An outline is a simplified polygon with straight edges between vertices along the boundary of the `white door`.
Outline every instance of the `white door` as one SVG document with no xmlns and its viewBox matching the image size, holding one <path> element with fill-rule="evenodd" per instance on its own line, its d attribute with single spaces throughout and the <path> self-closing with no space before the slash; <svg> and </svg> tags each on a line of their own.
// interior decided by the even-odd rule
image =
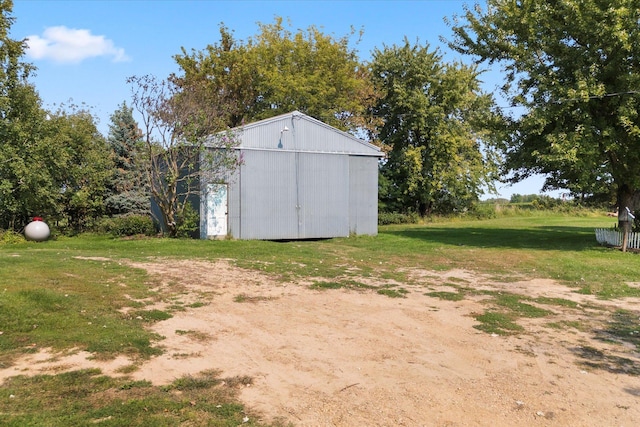
<svg viewBox="0 0 640 427">
<path fill-rule="evenodd" d="M 228 234 L 227 223 L 228 204 L 227 195 L 227 184 L 208 184 L 207 189 L 207 236 L 225 236 Z"/>
</svg>

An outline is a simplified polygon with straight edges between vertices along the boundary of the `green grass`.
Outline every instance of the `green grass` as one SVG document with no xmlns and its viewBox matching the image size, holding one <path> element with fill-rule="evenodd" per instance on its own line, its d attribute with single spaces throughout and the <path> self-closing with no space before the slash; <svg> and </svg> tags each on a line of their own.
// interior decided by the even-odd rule
<svg viewBox="0 0 640 427">
<path fill-rule="evenodd" d="M 225 379 L 218 378 L 216 372 L 204 372 L 199 375 L 179 378 L 167 386 L 157 388 L 146 381 L 133 381 L 103 376 L 97 368 L 53 375 L 41 375 L 29 378 L 21 376 L 11 378 L 5 382 L 0 400 L 0 425 L 9 427 L 40 426 L 60 427 L 97 425 L 104 426 L 229 426 L 262 426 L 267 425 L 257 421 L 256 417 L 237 402 L 238 388 L 251 383 L 251 379 L 245 377 Z"/>
<path fill-rule="evenodd" d="M 507 282 L 526 279 L 552 278 L 578 292 L 589 293 L 604 299 L 640 296 L 640 289 L 627 283 L 639 281 L 640 255 L 597 246 L 593 228 L 612 226 L 612 219 L 602 216 L 569 216 L 533 213 L 527 215 L 476 221 L 455 220 L 409 225 L 382 226 L 378 237 L 356 237 L 314 241 L 270 242 L 148 239 L 122 240 L 93 234 L 38 243 L 28 242 L 0 245 L 0 367 L 10 366 L 17 357 L 44 348 L 59 350 L 79 349 L 93 352 L 97 359 L 110 359 L 122 354 L 141 360 L 161 352 L 162 337 L 147 330 L 150 323 L 166 319 L 186 306 L 156 292 L 159 280 L 148 276 L 144 270 L 128 267 L 124 261 L 188 259 L 214 260 L 229 259 L 240 267 L 266 272 L 281 280 L 312 280 L 312 288 L 322 292 L 337 288 L 379 293 L 390 298 L 412 297 L 404 287 L 385 284 L 390 282 L 425 286 L 416 279 L 408 280 L 411 269 L 444 271 L 459 268 Z M 0 425 L 88 425 L 98 420 L 100 425 L 226 425 L 241 425 L 243 410 L 233 401 L 218 408 L 214 391 L 220 384 L 210 386 L 205 394 L 194 396 L 196 406 L 175 394 L 176 388 L 163 390 L 147 384 L 109 378 L 93 371 L 30 378 L 16 377 L 5 384 L 6 396 L 0 396 Z M 488 295 L 486 312 L 475 315 L 479 329 L 489 333 L 511 334 L 523 331 L 518 319 L 544 317 L 556 309 L 580 310 L 573 302 L 563 299 L 531 298 L 506 292 Z M 604 336 L 637 344 L 632 314 L 615 317 Z M 463 280 L 454 292 L 430 292 L 429 296 L 456 301 L 474 290 Z M 243 294 L 236 297 L 237 302 L 259 302 L 261 298 Z M 154 302 L 168 302 L 169 309 L 152 310 L 147 307 Z M 186 307 L 200 307 L 204 303 L 195 303 Z M 206 421 L 195 421 L 201 413 Z M 571 326 L 556 322 L 554 326 Z"/>
<path fill-rule="evenodd" d="M 515 316 L 527 318 L 540 318 L 551 314 L 551 312 L 533 305 L 532 305 L 522 301 L 527 299 L 520 295 L 499 293 L 493 301 L 498 306 L 507 310 Z"/>
<path fill-rule="evenodd" d="M 27 351 L 32 351 L 34 347 L 49 347 L 60 350 L 76 347 L 98 353 L 98 357 L 109 358 L 123 353 L 144 358 L 160 353 L 154 345 L 161 337 L 142 328 L 135 319 L 121 313 L 122 308 L 140 306 L 133 298 L 152 298 L 156 296 L 148 288 L 146 273 L 120 265 L 116 262 L 99 262 L 75 259 L 56 250 L 50 251 L 43 245 L 26 245 L 20 250 L 16 247 L 0 248 L 0 283 L 4 284 L 0 291 L 0 327 L 3 334 L 0 343 L 0 366 L 10 364 L 12 359 Z"/>
<path fill-rule="evenodd" d="M 494 306 L 485 313 L 475 315 L 474 318 L 481 324 L 474 326 L 478 329 L 488 333 L 503 335 L 513 334 L 525 330 L 516 321 L 521 318 L 538 318 L 545 317 L 552 312 L 524 302 L 530 299 L 520 295 L 497 292 L 485 292 L 493 297 L 491 298 L 484 303 Z"/>
<path fill-rule="evenodd" d="M 385 285 L 375 291 L 379 294 L 392 298 L 406 298 L 409 291 L 403 288 L 398 288 L 394 285 Z"/>
<path fill-rule="evenodd" d="M 335 281 L 316 281 L 308 288 L 316 290 L 341 289 L 374 289 L 377 287 L 364 284 L 357 281 L 346 279 L 347 280 Z"/>
<path fill-rule="evenodd" d="M 507 335 L 523 331 L 525 329 L 516 323 L 513 315 L 508 313 L 492 311 L 488 311 L 484 313 L 475 315 L 474 317 L 479 323 L 478 325 L 474 325 L 474 328 L 490 334 Z"/>
<path fill-rule="evenodd" d="M 440 291 L 438 292 L 430 292 L 425 294 L 425 295 L 436 298 L 449 301 L 459 301 L 464 299 L 465 294 L 461 292 L 452 292 Z"/>
<path fill-rule="evenodd" d="M 577 302 L 561 298 L 542 297 L 538 297 L 530 300 L 540 304 L 543 304 L 562 307 L 573 308 L 577 308 L 578 304 Z"/>
</svg>

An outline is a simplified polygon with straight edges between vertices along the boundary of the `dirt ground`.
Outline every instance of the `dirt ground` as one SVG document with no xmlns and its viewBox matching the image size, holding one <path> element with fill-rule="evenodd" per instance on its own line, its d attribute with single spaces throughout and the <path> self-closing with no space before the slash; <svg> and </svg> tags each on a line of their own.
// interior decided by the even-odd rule
<svg viewBox="0 0 640 427">
<path fill-rule="evenodd" d="M 222 376 L 252 376 L 253 384 L 242 389 L 241 400 L 264 420 L 282 419 L 296 426 L 635 426 L 640 425 L 640 376 L 627 374 L 614 362 L 623 360 L 637 372 L 640 368 L 640 356 L 636 349 L 601 339 L 596 331 L 604 329 L 614 308 L 631 309 L 640 316 L 640 300 L 600 301 L 549 280 L 500 283 L 469 271 L 455 270 L 444 273 L 416 269 L 407 272 L 412 279 L 406 298 L 390 298 L 370 290 L 311 290 L 308 283 L 283 283 L 256 272 L 239 269 L 222 260 L 215 263 L 160 261 L 132 265 L 161 277 L 160 292 L 171 297 L 154 307 L 161 308 L 178 303 L 188 305 L 198 301 L 204 305 L 176 312 L 171 319 L 155 323 L 152 329 L 166 338 L 159 343 L 166 352 L 142 364 L 132 377 L 163 385 L 179 377 L 212 369 L 220 370 Z M 486 311 L 486 297 L 475 296 L 459 301 L 447 301 L 425 295 L 429 291 L 451 291 L 453 282 L 478 289 L 505 290 L 529 296 L 559 297 L 580 302 L 583 310 L 544 305 L 556 313 L 541 319 L 520 319 L 526 332 L 508 337 L 487 334 L 472 327 L 477 323 L 472 314 Z M 80 351 L 64 357 L 43 351 L 26 357 L 13 366 L 0 371 L 0 382 L 12 375 L 50 372 L 99 366 L 105 374 L 118 375 L 117 369 L 132 363 L 123 357 L 105 363 L 87 359 L 90 355 Z M 549 327 L 548 322 L 579 322 L 587 328 Z"/>
</svg>

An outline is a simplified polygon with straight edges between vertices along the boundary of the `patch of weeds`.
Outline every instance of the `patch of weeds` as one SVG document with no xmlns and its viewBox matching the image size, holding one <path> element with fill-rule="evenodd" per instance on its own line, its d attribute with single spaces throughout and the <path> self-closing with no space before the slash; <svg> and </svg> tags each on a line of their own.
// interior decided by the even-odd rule
<svg viewBox="0 0 640 427">
<path fill-rule="evenodd" d="M 559 306 L 571 308 L 578 308 L 578 303 L 574 301 L 569 300 L 562 298 L 540 297 L 538 297 L 531 300 L 539 304 Z"/>
<path fill-rule="evenodd" d="M 172 358 L 177 359 L 184 359 L 196 357 L 200 357 L 201 355 L 201 353 L 197 352 L 193 353 L 173 353 L 171 356 Z"/>
<path fill-rule="evenodd" d="M 484 332 L 500 335 L 508 335 L 523 331 L 523 327 L 515 323 L 513 316 L 505 313 L 492 311 L 490 311 L 473 316 L 480 324 L 473 327 Z"/>
<path fill-rule="evenodd" d="M 188 336 L 189 338 L 200 341 L 207 341 L 211 339 L 211 335 L 205 332 L 190 330 L 177 330 L 174 332 L 178 335 Z"/>
<path fill-rule="evenodd" d="M 500 275 L 496 276 L 492 276 L 487 279 L 492 282 L 505 283 L 514 283 L 519 281 L 523 279 L 522 278 L 517 276 L 508 275 L 502 276 L 504 275 Z"/>
<path fill-rule="evenodd" d="M 598 298 L 606 300 L 618 298 L 633 297 L 640 297 L 640 288 L 630 286 L 627 284 L 620 284 L 599 283 L 595 284 L 586 284 L 581 286 L 576 292 L 580 294 L 592 295 L 596 295 Z"/>
<path fill-rule="evenodd" d="M 222 380 L 218 379 L 213 371 L 178 379 L 166 387 L 154 386 L 147 381 L 132 381 L 128 379 L 112 378 L 101 375 L 98 369 L 76 371 L 57 375 L 39 375 L 34 377 L 18 376 L 7 379 L 3 384 L 3 394 L 16 396 L 12 399 L 0 398 L 0 423 L 4 426 L 88 426 L 96 424 L 111 426 L 176 426 L 180 425 L 201 426 L 281 426 L 286 424 L 268 424 L 260 422 L 258 417 L 238 403 L 238 388 L 243 385 L 250 384 L 250 378 L 242 376 L 224 380 L 225 386 L 221 387 Z"/>
<path fill-rule="evenodd" d="M 308 287 L 315 290 L 338 289 L 342 288 L 347 289 L 372 289 L 376 287 L 368 285 L 356 281 L 348 279 L 350 280 L 334 281 L 316 281 Z"/>
<path fill-rule="evenodd" d="M 322 281 L 324 282 L 315 282 L 311 285 L 308 287 L 311 289 L 338 289 L 347 287 L 345 283 L 339 282 L 326 282 Z"/>
<path fill-rule="evenodd" d="M 563 329 L 570 328 L 575 329 L 581 331 L 585 331 L 587 328 L 583 322 L 575 321 L 560 321 L 558 322 L 550 322 L 545 324 L 546 327 L 554 329 Z"/>
<path fill-rule="evenodd" d="M 441 284 L 441 286 L 445 286 L 457 289 L 462 289 L 466 287 L 462 284 L 456 283 L 449 281 Z"/>
<path fill-rule="evenodd" d="M 202 302 L 193 302 L 195 303 L 188 304 L 187 307 L 192 308 L 198 308 L 208 305 Z"/>
<path fill-rule="evenodd" d="M 463 293 L 455 292 L 451 292 L 441 291 L 439 292 L 433 292 L 425 293 L 426 297 L 427 296 L 438 298 L 443 300 L 452 301 L 459 301 L 465 298 Z"/>
<path fill-rule="evenodd" d="M 380 278 L 386 280 L 394 280 L 405 283 L 414 282 L 415 282 L 415 280 L 411 280 L 406 272 L 400 272 L 396 270 L 392 270 L 394 271 L 385 271 L 379 272 Z"/>
<path fill-rule="evenodd" d="M 479 293 L 494 296 L 488 302 L 496 305 L 499 310 L 488 311 L 481 315 L 473 316 L 482 324 L 474 326 L 475 328 L 486 332 L 504 335 L 511 334 L 523 331 L 525 329 L 516 323 L 517 318 L 540 318 L 552 314 L 552 312 L 521 301 L 532 300 L 521 295 L 492 291 L 482 291 Z"/>
<path fill-rule="evenodd" d="M 234 302 L 241 303 L 255 303 L 263 301 L 268 301 L 272 299 L 270 297 L 260 296 L 252 296 L 242 293 L 243 294 L 239 294 L 234 298 Z"/>
<path fill-rule="evenodd" d="M 117 369 L 116 370 L 117 373 L 126 374 L 132 373 L 138 370 L 139 368 L 139 366 L 135 364 L 129 364 L 131 365 L 126 365 L 121 367 Z"/>
<path fill-rule="evenodd" d="M 405 298 L 409 291 L 403 288 L 395 289 L 396 285 L 386 285 L 383 287 L 378 289 L 376 293 L 392 298 Z"/>
<path fill-rule="evenodd" d="M 219 372 L 212 370 L 201 372 L 198 376 L 188 375 L 177 379 L 167 386 L 163 387 L 166 391 L 175 390 L 183 391 L 192 390 L 206 389 L 220 384 L 222 382 L 218 377 Z"/>
<path fill-rule="evenodd" d="M 519 317 L 534 318 L 541 318 L 553 313 L 549 311 L 520 301 L 527 298 L 514 294 L 500 294 L 495 297 L 495 302 L 497 305 L 507 309 Z"/>
<path fill-rule="evenodd" d="M 235 376 L 233 377 L 226 378 L 222 380 L 223 384 L 228 387 L 235 388 L 242 386 L 249 386 L 253 384 L 253 378 L 249 376 Z"/>
<path fill-rule="evenodd" d="M 119 390 L 129 390 L 135 388 L 147 388 L 152 387 L 152 383 L 146 380 L 138 380 L 140 381 L 135 381 L 127 382 L 119 386 Z"/>
</svg>

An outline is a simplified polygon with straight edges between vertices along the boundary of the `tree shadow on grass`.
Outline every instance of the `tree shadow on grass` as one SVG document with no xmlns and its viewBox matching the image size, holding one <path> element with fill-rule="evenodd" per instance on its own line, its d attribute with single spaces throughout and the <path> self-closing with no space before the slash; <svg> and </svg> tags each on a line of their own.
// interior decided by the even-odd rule
<svg viewBox="0 0 640 427">
<path fill-rule="evenodd" d="M 460 228 L 430 226 L 384 231 L 392 235 L 455 246 L 466 246 L 484 248 L 512 248 L 550 250 L 566 250 L 577 251 L 591 249 L 598 246 L 595 238 L 594 229 L 589 227 L 549 226 L 543 226 L 528 229 L 506 228 L 482 228 L 466 227 Z"/>
<path fill-rule="evenodd" d="M 604 370 L 614 373 L 640 376 L 640 325 L 638 321 L 640 312 L 627 310 L 616 310 L 603 328 L 593 330 L 595 339 L 602 342 L 620 345 L 621 351 L 625 351 L 625 357 L 589 346 L 574 347 L 571 351 L 580 358 L 579 364 L 587 367 Z"/>
</svg>

